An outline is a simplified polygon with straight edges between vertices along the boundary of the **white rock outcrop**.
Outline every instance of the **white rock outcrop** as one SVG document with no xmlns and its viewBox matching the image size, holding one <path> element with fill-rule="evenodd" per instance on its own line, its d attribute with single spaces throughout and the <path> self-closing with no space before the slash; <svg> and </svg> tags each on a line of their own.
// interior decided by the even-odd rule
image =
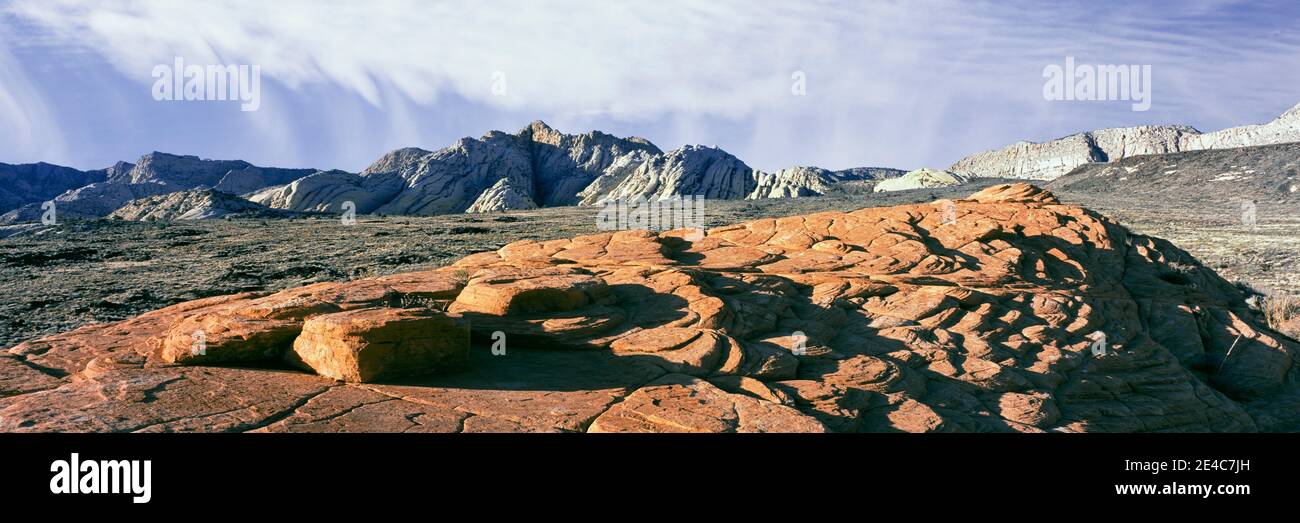
<svg viewBox="0 0 1300 523">
<path fill-rule="evenodd" d="M 134 200 L 113 212 L 107 217 L 133 221 L 160 221 L 213 219 L 236 214 L 284 214 L 284 211 L 277 211 L 228 193 L 211 189 L 193 189 Z"/>
<path fill-rule="evenodd" d="M 305 211 L 332 210 L 343 198 L 357 201 L 357 212 L 397 215 L 426 215 L 471 212 L 486 212 L 568 205 L 593 205 L 615 199 L 662 199 L 677 196 L 698 196 L 711 199 L 738 199 L 822 195 L 838 183 L 900 176 L 903 171 L 883 168 L 861 168 L 833 171 L 811 167 L 796 167 L 769 174 L 752 169 L 741 160 L 719 148 L 689 145 L 666 153 L 640 137 L 621 138 L 597 131 L 576 135 L 564 134 L 537 120 L 515 134 L 493 131 L 478 139 L 464 138 L 449 147 L 435 151 L 407 147 L 388 153 L 358 175 L 317 173 L 287 185 L 261 191 L 250 198 L 269 207 Z"/>
<path fill-rule="evenodd" d="M 856 168 L 838 171 L 832 171 L 816 167 L 807 167 L 801 166 L 782 169 L 774 173 L 756 172 L 756 187 L 746 198 L 751 199 L 800 197 L 824 195 L 832 191 L 839 184 L 852 181 L 870 181 L 901 177 L 906 171 L 886 168 Z"/>
<path fill-rule="evenodd" d="M 346 202 L 352 202 L 357 213 L 370 213 L 387 202 L 402 189 L 403 182 L 400 177 L 390 174 L 382 174 L 367 176 L 336 170 L 317 172 L 293 181 L 283 186 L 269 188 L 252 194 L 247 198 L 251 201 L 271 208 L 304 212 L 344 212 Z"/>
<path fill-rule="evenodd" d="M 999 150 L 982 152 L 961 159 L 948 169 L 959 174 L 975 177 L 1052 180 L 1086 163 L 1111 162 L 1134 156 L 1208 149 L 1243 147 L 1295 142 L 1300 142 L 1300 104 L 1268 123 L 1231 128 L 1205 134 L 1189 126 L 1145 126 L 1107 129 L 1085 132 L 1042 143 L 1018 142 Z"/>
<path fill-rule="evenodd" d="M 507 179 L 503 178 L 491 187 L 483 192 L 470 206 L 465 213 L 484 213 L 511 210 L 533 209 L 539 206 L 522 190 L 516 187 Z"/>
<path fill-rule="evenodd" d="M 945 187 L 959 185 L 967 182 L 969 178 L 954 172 L 923 168 L 908 172 L 900 177 L 882 181 L 874 187 L 873 192 L 887 192 L 928 188 Z"/>
<path fill-rule="evenodd" d="M 754 171 L 738 158 L 718 148 L 689 145 L 661 155 L 657 155 L 642 163 L 608 192 L 598 197 L 596 201 L 642 198 L 649 200 L 665 199 L 674 196 L 697 196 L 709 199 L 738 199 L 746 197 L 756 186 Z"/>
<path fill-rule="evenodd" d="M 533 161 L 537 202 L 546 206 L 573 205 L 579 203 L 579 195 L 597 179 L 603 176 L 616 164 L 620 166 L 643 162 L 650 157 L 661 154 L 660 149 L 648 141 L 638 137 L 619 138 L 599 131 L 594 131 L 579 135 L 564 134 L 539 121 L 535 121 L 517 134 L 530 150 Z"/>
</svg>

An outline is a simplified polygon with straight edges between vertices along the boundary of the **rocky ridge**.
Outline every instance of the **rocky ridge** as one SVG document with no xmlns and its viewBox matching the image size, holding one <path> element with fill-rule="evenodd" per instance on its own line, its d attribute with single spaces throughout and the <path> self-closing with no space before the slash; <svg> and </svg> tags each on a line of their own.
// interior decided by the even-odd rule
<svg viewBox="0 0 1300 523">
<path fill-rule="evenodd" d="M 1105 129 L 1085 132 L 1041 143 L 1021 141 L 999 150 L 982 152 L 963 158 L 949 167 L 950 171 L 970 176 L 1014 179 L 1053 180 L 1084 164 L 1111 162 L 1134 156 L 1300 142 L 1300 104 L 1267 123 L 1230 128 L 1205 134 L 1189 126 L 1146 126 Z"/>
<path fill-rule="evenodd" d="M 39 221 L 44 211 L 42 207 L 46 201 L 53 201 L 59 218 L 85 219 L 106 217 L 121 207 L 134 200 L 201 188 L 212 188 L 230 194 L 241 194 L 275 184 L 283 184 L 314 171 L 310 169 L 287 169 L 258 167 L 242 161 L 207 160 L 192 156 L 181 156 L 152 151 L 133 164 L 121 162 L 105 170 L 84 172 L 82 177 L 73 176 L 70 182 L 50 185 L 64 190 L 51 198 L 38 191 L 29 197 L 39 197 L 0 215 L 0 224 Z M 19 180 L 10 180 L 0 177 L 0 195 L 7 188 L 49 177 L 37 173 Z M 85 179 L 91 182 L 77 184 Z"/>
<path fill-rule="evenodd" d="M 69 190 L 105 180 L 108 175 L 109 169 L 94 171 L 80 171 L 75 169 L 44 163 L 12 165 L 0 163 L 0 213 L 6 213 L 26 204 L 35 203 L 49 200 Z"/>
<path fill-rule="evenodd" d="M 625 231 L 544 242 L 522 241 L 470 256 L 441 269 L 301 287 L 274 293 L 246 293 L 181 303 L 118 323 L 98 324 L 20 344 L 0 354 L 0 431 L 540 431 L 649 432 L 1220 431 L 1295 430 L 1300 407 L 1296 360 L 1300 344 L 1269 330 L 1255 317 L 1236 288 L 1166 241 L 1138 235 L 1091 211 L 1062 203 L 1041 188 L 1018 184 L 992 187 L 965 199 L 758 220 L 710 230 L 702 239 L 687 236 L 694 231 Z M 490 347 L 504 333 L 504 354 Z"/>
<path fill-rule="evenodd" d="M 572 205 L 592 205 L 616 198 L 658 199 L 689 195 L 725 199 L 823 195 L 838 183 L 881 179 L 902 173 L 893 169 L 861 168 L 834 172 L 813 168 L 793 168 L 769 175 L 752 169 L 739 159 L 716 147 L 688 146 L 666 152 L 639 137 L 621 138 L 597 131 L 576 135 L 564 134 L 537 120 L 515 134 L 493 131 L 480 138 L 463 138 L 448 147 L 435 151 L 407 147 L 390 152 L 359 173 L 257 167 L 242 161 L 204 160 L 155 152 L 141 158 L 136 164 L 121 163 L 109 169 L 87 172 L 53 166 L 0 166 L 0 213 L 0 224 L 38 221 L 45 201 L 54 199 L 60 216 L 77 219 L 106 217 L 133 200 L 204 188 L 215 189 L 274 209 L 299 212 L 342 212 L 348 203 L 357 214 L 424 215 L 489 212 Z M 33 187 L 31 178 L 42 178 L 43 187 Z"/>
</svg>

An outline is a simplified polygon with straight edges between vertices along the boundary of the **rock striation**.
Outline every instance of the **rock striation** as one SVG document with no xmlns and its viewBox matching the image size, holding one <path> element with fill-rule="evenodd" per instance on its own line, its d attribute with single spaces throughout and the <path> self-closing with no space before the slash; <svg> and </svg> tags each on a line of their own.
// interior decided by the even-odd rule
<svg viewBox="0 0 1300 523">
<path fill-rule="evenodd" d="M 1134 156 L 1172 153 L 1197 150 L 1233 148 L 1296 142 L 1300 142 L 1300 104 L 1268 123 L 1230 128 L 1205 134 L 1189 126 L 1146 126 L 1107 129 L 1085 132 L 1042 143 L 1021 141 L 999 150 L 978 153 L 959 160 L 948 169 L 967 176 L 1039 180 L 1053 180 L 1084 164 L 1111 162 Z"/>
<path fill-rule="evenodd" d="M 272 293 L 248 293 L 184 302 L 118 323 L 98 324 L 27 342 L 0 353 L 0 431 L 564 431 L 627 432 L 1270 431 L 1300 429 L 1300 343 L 1271 331 L 1249 310 L 1240 291 L 1171 243 L 1133 233 L 1097 213 L 1062 203 L 1039 187 L 1017 184 L 991 187 L 965 199 L 758 220 L 709 230 L 701 239 L 689 231 L 622 231 L 551 241 L 518 241 L 435 270 L 314 285 Z"/>
</svg>

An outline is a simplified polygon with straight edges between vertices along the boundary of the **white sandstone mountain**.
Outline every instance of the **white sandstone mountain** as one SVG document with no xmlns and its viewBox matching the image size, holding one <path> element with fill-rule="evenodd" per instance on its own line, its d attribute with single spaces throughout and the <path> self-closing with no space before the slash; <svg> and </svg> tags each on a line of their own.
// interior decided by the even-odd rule
<svg viewBox="0 0 1300 523">
<path fill-rule="evenodd" d="M 712 199 L 733 199 L 821 195 L 836 183 L 854 180 L 873 180 L 901 174 L 899 170 L 866 168 L 834 172 L 813 168 L 795 168 L 769 174 L 752 169 L 741 160 L 719 148 L 690 145 L 666 152 L 640 137 L 621 138 L 597 131 L 576 135 L 563 134 L 538 120 L 516 133 L 490 132 L 478 139 L 464 137 L 451 146 L 433 152 L 409 147 L 388 153 L 359 174 L 341 172 L 315 173 L 281 186 L 268 188 L 249 196 L 252 201 L 280 210 L 337 212 L 344 201 L 353 201 L 357 212 L 393 215 L 429 215 L 468 212 L 473 213 L 569 205 L 592 205 L 615 199 L 662 199 L 677 196 L 699 196 Z"/>
<path fill-rule="evenodd" d="M 13 165 L 0 163 L 0 213 L 6 213 L 27 204 L 43 202 L 51 199 L 67 191 L 93 183 L 102 182 L 119 171 L 130 170 L 134 165 L 120 162 L 113 167 L 91 171 L 82 171 L 72 168 L 43 163 Z"/>
<path fill-rule="evenodd" d="M 291 214 L 285 211 L 274 210 L 231 194 L 213 189 L 203 188 L 177 192 L 134 200 L 111 213 L 108 217 L 133 221 L 160 221 L 214 219 L 230 215 L 265 216 L 277 216 Z"/>
<path fill-rule="evenodd" d="M 857 182 L 874 183 L 877 192 L 958 184 L 973 176 L 1051 180 L 1085 164 L 1116 161 L 1135 156 L 1295 142 L 1300 142 L 1300 104 L 1271 122 L 1203 133 L 1186 126 L 1146 126 L 1090 131 L 1043 143 L 1018 142 L 1003 149 L 976 154 L 956 162 L 948 171 L 920 170 L 905 174 L 895 169 L 865 168 L 831 171 L 814 167 L 794 167 L 768 173 L 753 169 L 734 156 L 718 148 L 689 145 L 666 152 L 640 137 L 621 138 L 596 131 L 578 135 L 564 134 L 538 121 L 513 134 L 493 131 L 478 139 L 464 138 L 437 152 L 408 147 L 388 153 L 360 173 L 257 167 L 242 161 L 219 161 L 154 152 L 134 164 L 121 162 L 107 169 L 83 171 L 44 164 L 0 165 L 0 224 L 39 221 L 46 201 L 54 200 L 60 218 L 103 218 L 133 201 L 199 189 L 212 189 L 274 209 L 308 212 L 342 212 L 349 201 L 358 213 L 417 215 L 496 211 L 568 205 L 592 205 L 613 199 L 659 199 L 691 195 L 714 199 L 779 198 L 822 195 Z M 159 200 L 164 205 L 195 205 L 193 195 Z M 159 215 L 184 215 L 188 212 L 159 211 Z"/>
<path fill-rule="evenodd" d="M 885 180 L 875 185 L 873 192 L 887 192 L 927 188 L 945 187 L 957 185 L 967 182 L 968 177 L 948 171 L 924 168 L 911 171 L 899 177 Z"/>
<path fill-rule="evenodd" d="M 697 196 L 714 199 L 772 198 L 823 195 L 838 183 L 880 179 L 902 174 L 897 169 L 861 168 L 834 172 L 811 167 L 790 168 L 769 174 L 754 170 L 734 156 L 718 148 L 690 145 L 666 152 L 640 137 L 621 138 L 597 131 L 576 135 L 564 134 L 537 120 L 515 134 L 493 131 L 480 138 L 464 138 L 443 149 L 402 148 L 388 153 L 359 173 L 331 170 L 261 168 L 242 161 L 211 160 L 153 152 L 133 164 L 122 162 L 105 170 L 83 171 L 44 164 L 0 165 L 0 213 L 0 224 L 40 220 L 45 202 L 53 199 L 61 218 L 100 218 L 126 207 L 118 216 L 160 216 L 168 219 L 209 214 L 176 208 L 202 208 L 209 192 L 153 199 L 188 191 L 211 189 L 267 208 L 300 212 L 343 212 L 350 203 L 358 214 L 427 215 L 596 204 L 613 199 L 662 199 L 677 196 Z"/>
<path fill-rule="evenodd" d="M 755 189 L 748 195 L 747 199 L 781 198 L 824 195 L 834 190 L 837 185 L 847 182 L 862 181 L 875 181 L 896 178 L 904 174 L 903 170 L 884 168 L 858 168 L 836 171 L 813 167 L 790 167 L 773 173 L 757 172 Z"/>
<path fill-rule="evenodd" d="M 1042 143 L 1019 142 L 999 150 L 982 152 L 966 157 L 952 165 L 948 170 L 968 176 L 1044 180 L 1055 179 L 1081 165 L 1099 162 L 1111 162 L 1138 155 L 1161 154 L 1195 150 L 1230 148 L 1296 142 L 1300 142 L 1300 104 L 1268 123 L 1236 127 L 1203 134 L 1194 128 L 1185 126 L 1146 126 L 1107 129 L 1085 132 Z"/>
</svg>

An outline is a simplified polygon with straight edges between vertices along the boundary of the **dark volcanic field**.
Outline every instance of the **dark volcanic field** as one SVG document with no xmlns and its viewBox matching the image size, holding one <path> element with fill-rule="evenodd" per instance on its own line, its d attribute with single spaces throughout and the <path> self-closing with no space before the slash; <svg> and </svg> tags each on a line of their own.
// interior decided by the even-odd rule
<svg viewBox="0 0 1300 523">
<path fill-rule="evenodd" d="M 595 208 L 568 207 L 485 215 L 452 215 L 432 217 L 358 217 L 356 225 L 343 225 L 339 219 L 320 217 L 296 219 L 249 219 L 153 223 L 94 220 L 3 232 L 24 231 L 0 241 L 0 348 L 93 322 L 116 321 L 180 301 L 250 290 L 277 290 L 302 284 L 432 268 L 465 256 L 523 239 L 550 239 L 597 233 Z M 1230 201 L 1221 208 L 1202 204 L 1189 211 L 1176 202 L 1057 192 L 1066 202 L 1084 204 L 1116 218 L 1137 231 L 1167 238 L 1194 254 L 1228 278 L 1244 280 L 1261 287 L 1300 291 L 1300 216 L 1260 204 L 1258 228 L 1242 227 Z M 868 185 L 845 187 L 841 193 L 826 197 L 748 201 L 708 201 L 704 216 L 710 227 L 760 218 L 963 197 L 1002 180 L 980 180 L 960 187 L 871 195 Z"/>
</svg>

